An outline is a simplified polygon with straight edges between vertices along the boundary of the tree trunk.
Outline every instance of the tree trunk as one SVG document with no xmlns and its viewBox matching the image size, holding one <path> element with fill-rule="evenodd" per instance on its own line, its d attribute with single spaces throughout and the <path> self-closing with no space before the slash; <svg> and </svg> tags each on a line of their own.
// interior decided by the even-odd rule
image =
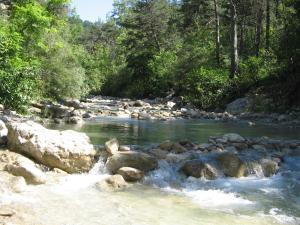
<svg viewBox="0 0 300 225">
<path fill-rule="evenodd" d="M 279 1 L 281 0 L 276 0 L 276 4 L 275 8 L 276 6 L 275 13 L 276 18 L 278 18 L 279 12 L 278 13 Z M 268 0 L 268 1 L 269 1 L 270 0 Z"/>
<path fill-rule="evenodd" d="M 216 35 L 215 33 L 216 37 L 215 35 L 216 41 L 216 60 L 218 65 L 220 65 L 220 22 L 218 6 L 218 1 L 216 0 L 214 0 L 214 4 L 215 18 L 215 29 Z"/>
<path fill-rule="evenodd" d="M 240 38 L 239 51 L 239 55 L 242 55 L 244 50 L 244 28 L 245 30 L 244 25 L 245 27 L 244 22 L 244 18 L 243 18 L 240 25 Z"/>
<path fill-rule="evenodd" d="M 256 46 L 255 55 L 258 56 L 259 56 L 260 47 L 261 39 L 262 23 L 263 15 L 263 11 L 261 7 L 258 10 L 257 16 L 256 33 L 256 37 L 255 42 Z"/>
<path fill-rule="evenodd" d="M 237 75 L 238 69 L 238 60 L 239 62 L 238 53 L 238 47 L 237 28 L 237 19 L 236 4 L 234 0 L 230 0 L 230 5 L 231 23 L 231 70 L 230 77 L 231 79 L 235 77 Z"/>
<path fill-rule="evenodd" d="M 270 45 L 270 0 L 267 0 L 266 15 L 266 50 L 269 51 Z"/>
</svg>

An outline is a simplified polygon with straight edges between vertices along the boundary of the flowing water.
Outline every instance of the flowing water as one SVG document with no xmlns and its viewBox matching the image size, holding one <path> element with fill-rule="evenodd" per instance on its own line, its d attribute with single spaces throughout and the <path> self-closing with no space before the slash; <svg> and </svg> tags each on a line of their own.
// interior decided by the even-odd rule
<svg viewBox="0 0 300 225">
<path fill-rule="evenodd" d="M 255 176 L 237 179 L 231 178 L 221 178 L 211 181 L 203 179 L 186 178 L 177 172 L 178 165 L 170 164 L 163 160 L 159 161 L 159 168 L 147 175 L 143 183 L 133 185 L 124 191 L 112 192 L 104 192 L 97 189 L 95 183 L 107 176 L 103 164 L 100 160 L 88 174 L 71 175 L 60 178 L 58 182 L 48 183 L 47 185 L 31 186 L 23 193 L 0 197 L 0 204 L 12 202 L 31 208 L 34 216 L 30 219 L 38 224 L 51 225 L 175 225 L 248 224 L 300 224 L 300 157 L 286 157 L 280 173 L 270 178 Z M 108 138 L 115 137 L 119 138 L 123 144 L 134 145 L 147 145 L 165 140 L 181 140 L 188 139 L 192 141 L 203 142 L 210 136 L 233 132 L 246 136 L 267 136 L 275 138 L 300 139 L 300 132 L 296 129 L 260 125 L 252 126 L 245 124 L 202 121 L 193 121 L 179 120 L 167 122 L 158 122 L 117 119 L 110 118 L 87 123 L 82 126 L 69 126 L 51 125 L 50 127 L 57 129 L 64 129 L 69 128 L 85 132 L 91 137 L 93 144 L 103 144 Z"/>
</svg>

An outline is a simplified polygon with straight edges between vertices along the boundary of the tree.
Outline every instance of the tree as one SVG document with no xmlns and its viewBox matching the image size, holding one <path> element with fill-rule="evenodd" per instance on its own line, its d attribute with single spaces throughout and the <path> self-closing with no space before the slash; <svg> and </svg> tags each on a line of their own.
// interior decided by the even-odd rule
<svg viewBox="0 0 300 225">
<path fill-rule="evenodd" d="M 239 60 L 238 53 L 238 47 L 237 28 L 237 2 L 234 0 L 230 0 L 230 4 L 231 30 L 231 70 L 230 77 L 231 79 L 235 77 L 237 75 L 238 71 L 238 64 Z"/>
<path fill-rule="evenodd" d="M 214 4 L 215 18 L 215 31 L 216 35 L 215 33 L 216 43 L 216 60 L 218 65 L 220 65 L 220 21 L 219 12 L 218 7 L 219 9 L 218 2 L 217 0 L 214 0 Z"/>
</svg>

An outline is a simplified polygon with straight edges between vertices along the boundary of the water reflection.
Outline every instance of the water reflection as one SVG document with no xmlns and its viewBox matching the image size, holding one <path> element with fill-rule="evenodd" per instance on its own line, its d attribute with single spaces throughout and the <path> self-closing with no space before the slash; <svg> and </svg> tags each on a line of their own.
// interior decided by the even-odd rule
<svg viewBox="0 0 300 225">
<path fill-rule="evenodd" d="M 87 122 L 81 126 L 67 125 L 61 125 L 53 124 L 48 126 L 49 128 L 62 130 L 65 129 L 72 129 L 87 133 L 94 144 L 103 144 L 108 138 L 117 137 L 123 144 L 140 145 L 147 145 L 153 143 L 158 143 L 167 140 L 177 141 L 182 140 L 188 140 L 196 142 L 206 142 L 209 136 L 216 136 L 231 132 L 238 133 L 244 136 L 266 136 L 274 138 L 300 139 L 300 129 L 267 125 L 260 125 L 250 126 L 246 123 L 226 122 L 209 121 L 201 120 L 187 120 L 165 121 L 146 121 L 115 118 L 102 118 L 95 121 Z"/>
</svg>

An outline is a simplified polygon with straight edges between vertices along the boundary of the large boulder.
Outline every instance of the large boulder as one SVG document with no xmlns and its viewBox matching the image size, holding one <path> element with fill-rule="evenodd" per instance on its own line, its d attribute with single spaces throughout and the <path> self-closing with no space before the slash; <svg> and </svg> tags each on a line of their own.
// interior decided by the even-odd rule
<svg viewBox="0 0 300 225">
<path fill-rule="evenodd" d="M 69 173 L 84 172 L 88 171 L 92 166 L 94 161 L 95 151 L 93 145 L 91 145 L 88 136 L 85 134 L 69 130 L 63 131 L 50 130 L 32 121 L 22 122 L 24 123 L 13 122 L 8 125 L 8 147 L 12 150 L 31 157 L 37 162 L 45 165 L 51 168 L 59 168 Z"/>
<path fill-rule="evenodd" d="M 246 169 L 246 165 L 243 162 L 237 155 L 230 153 L 223 153 L 225 154 L 221 154 L 218 158 L 218 160 L 225 175 L 228 176 L 232 177 L 236 177 L 238 178 L 243 176 L 247 173 Z"/>
<path fill-rule="evenodd" d="M 7 135 L 8 131 L 6 126 L 4 122 L 1 120 L 0 121 L 0 145 L 2 145 L 6 144 L 7 140 Z"/>
<path fill-rule="evenodd" d="M 131 151 L 132 152 L 121 152 L 112 156 L 107 159 L 106 165 L 107 169 L 114 174 L 121 168 L 124 167 L 130 167 L 138 169 L 144 172 L 147 172 L 152 170 L 156 168 L 158 165 L 156 158 L 145 153 L 143 153 Z"/>
<path fill-rule="evenodd" d="M 201 177 L 211 180 L 215 179 L 218 177 L 218 173 L 216 169 L 209 164 L 204 162 L 200 160 L 189 160 L 191 161 L 187 161 L 180 170 L 187 176 L 191 176 L 197 178 L 203 178 Z"/>
<path fill-rule="evenodd" d="M 228 112 L 232 114 L 239 114 L 245 112 L 249 109 L 251 103 L 251 99 L 247 97 L 243 97 L 245 98 L 239 98 L 227 105 L 226 110 L 226 112 Z"/>
<path fill-rule="evenodd" d="M 144 175 L 144 173 L 140 170 L 134 168 L 128 167 L 124 167 L 120 168 L 117 172 L 117 174 L 122 175 L 122 176 L 126 181 L 131 182 L 135 182 L 140 180 L 143 179 Z"/>
</svg>

